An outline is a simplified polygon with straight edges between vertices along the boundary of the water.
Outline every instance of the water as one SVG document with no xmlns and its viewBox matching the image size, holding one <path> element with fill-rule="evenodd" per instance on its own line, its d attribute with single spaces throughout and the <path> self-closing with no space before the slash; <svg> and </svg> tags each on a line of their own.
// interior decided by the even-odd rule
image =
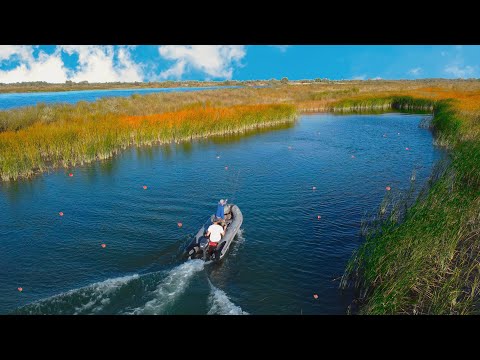
<svg viewBox="0 0 480 360">
<path fill-rule="evenodd" d="M 378 207 L 389 185 L 393 192 L 409 189 L 411 173 L 416 170 L 416 184 L 421 187 L 431 173 L 433 164 L 444 154 L 433 146 L 431 131 L 417 127 L 423 116 L 399 114 L 369 115 L 321 115 L 303 115 L 297 123 L 241 136 L 222 137 L 182 144 L 129 149 L 112 159 L 78 168 L 61 170 L 39 176 L 31 180 L 0 184 L 0 313 L 109 314 L 344 314 L 353 294 L 338 290 L 338 281 L 352 252 L 361 244 L 360 227 L 362 216 Z M 238 204 L 244 215 L 243 225 L 223 263 L 184 262 L 180 255 L 183 247 L 215 209 L 217 200 L 225 197 Z"/>
<path fill-rule="evenodd" d="M 6 93 L 0 94 L 0 110 L 9 109 L 17 107 L 29 106 L 33 106 L 39 103 L 44 103 L 48 104 L 55 103 L 69 103 L 73 104 L 82 101 L 95 101 L 104 97 L 127 97 L 136 94 L 147 94 L 161 92 L 184 92 L 210 90 L 221 88 L 237 88 L 241 86 L 213 86 L 209 87 L 187 87 L 165 88 L 122 89 L 96 90 L 65 91 L 57 92 L 42 92 L 20 93 Z"/>
</svg>

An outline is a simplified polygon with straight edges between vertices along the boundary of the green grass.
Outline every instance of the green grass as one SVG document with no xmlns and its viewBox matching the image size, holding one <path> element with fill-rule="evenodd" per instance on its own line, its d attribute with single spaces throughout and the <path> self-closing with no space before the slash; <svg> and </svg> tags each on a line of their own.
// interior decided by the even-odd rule
<svg viewBox="0 0 480 360">
<path fill-rule="evenodd" d="M 431 110 L 435 104 L 431 101 L 433 100 L 416 98 L 409 96 L 390 96 L 386 97 L 372 97 L 362 98 L 344 99 L 333 103 L 330 107 L 330 111 L 339 112 L 365 111 L 369 111 L 377 109 L 411 110 Z"/>
<path fill-rule="evenodd" d="M 462 131 L 462 121 L 455 110 L 452 101 L 442 100 L 433 104 L 435 117 L 432 124 L 441 143 L 450 147 L 451 160 L 446 169 L 413 205 L 405 210 L 402 202 L 393 203 L 388 192 L 383 204 L 389 210 L 368 223 L 364 244 L 355 252 L 348 264 L 341 283 L 342 287 L 353 286 L 357 289 L 360 305 L 360 314 L 467 314 L 479 312 L 478 303 L 480 292 L 480 198 L 480 143 L 476 140 L 465 141 L 460 135 Z M 412 105 L 411 99 L 406 98 L 398 103 Z M 384 104 L 385 98 L 368 104 Z M 404 213 L 399 221 L 398 213 L 401 207 Z M 425 107 L 423 100 L 412 103 Z"/>
</svg>

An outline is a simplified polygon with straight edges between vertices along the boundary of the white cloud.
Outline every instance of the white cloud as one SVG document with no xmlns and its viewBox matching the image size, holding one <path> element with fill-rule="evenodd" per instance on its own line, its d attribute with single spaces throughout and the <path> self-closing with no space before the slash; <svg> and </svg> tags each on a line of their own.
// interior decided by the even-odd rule
<svg viewBox="0 0 480 360">
<path fill-rule="evenodd" d="M 422 72 L 422 68 L 420 67 L 416 67 L 418 68 L 413 68 L 408 71 L 408 74 L 415 76 L 417 76 Z"/>
<path fill-rule="evenodd" d="M 180 45 L 167 45 L 159 47 L 159 53 L 164 58 L 175 62 L 170 68 L 160 73 L 159 78 L 164 79 L 171 78 L 180 79 L 184 73 L 191 69 L 198 70 L 214 78 L 222 78 L 231 79 L 233 72 L 233 65 L 239 63 L 246 53 L 244 45 L 192 45 L 188 46 Z"/>
<path fill-rule="evenodd" d="M 372 80 L 382 80 L 382 77 L 377 76 L 377 77 L 372 78 Z"/>
<path fill-rule="evenodd" d="M 28 60 L 33 58 L 33 47 L 26 45 L 0 45 L 0 61 L 4 60 L 8 60 L 14 57 L 18 58 L 20 60 Z"/>
<path fill-rule="evenodd" d="M 352 77 L 352 80 L 365 80 L 367 78 L 366 74 L 361 74 L 363 75 L 359 75 Z"/>
<path fill-rule="evenodd" d="M 445 67 L 444 71 L 449 74 L 450 74 L 457 78 L 462 78 L 471 77 L 475 72 L 475 68 L 469 65 L 465 66 L 457 64 L 450 64 Z"/>
<path fill-rule="evenodd" d="M 280 52 L 285 53 L 290 46 L 291 45 L 269 45 L 276 48 L 280 50 Z"/>
<path fill-rule="evenodd" d="M 41 81 L 52 83 L 60 83 L 69 80 L 77 82 L 85 80 L 91 82 L 112 82 L 119 81 L 124 82 L 143 81 L 144 75 L 142 65 L 134 62 L 131 57 L 131 51 L 132 47 L 126 46 L 115 47 L 111 46 L 94 46 L 73 45 L 57 46 L 53 54 L 48 54 L 41 50 L 35 58 L 33 54 L 34 46 L 18 45 L 0 46 L 0 61 L 18 60 L 19 64 L 14 68 L 6 70 L 0 70 L 0 83 L 7 83 Z M 61 57 L 62 52 L 78 55 L 78 66 L 71 69 L 66 68 Z"/>
<path fill-rule="evenodd" d="M 0 59 L 7 60 L 15 57 L 20 61 L 19 65 L 12 69 L 8 70 L 0 70 L 0 83 L 30 82 L 35 81 L 45 81 L 53 83 L 65 82 L 67 79 L 67 71 L 60 56 L 60 52 L 57 50 L 52 54 L 47 54 L 43 51 L 40 51 L 37 58 L 33 58 L 33 47 L 29 46 L 0 46 Z"/>
<path fill-rule="evenodd" d="M 160 73 L 160 78 L 165 79 L 172 78 L 176 79 L 180 79 L 184 73 L 185 72 L 186 62 L 185 60 L 179 60 L 172 66 L 168 69 Z"/>
<path fill-rule="evenodd" d="M 126 82 L 143 81 L 143 72 L 140 64 L 135 63 L 131 58 L 130 47 L 119 47 L 116 52 L 114 46 L 106 46 L 90 45 L 86 46 L 78 45 L 65 45 L 60 48 L 68 54 L 77 54 L 79 65 L 77 70 L 71 73 L 69 79 L 76 82 L 82 81 L 97 82 Z"/>
</svg>

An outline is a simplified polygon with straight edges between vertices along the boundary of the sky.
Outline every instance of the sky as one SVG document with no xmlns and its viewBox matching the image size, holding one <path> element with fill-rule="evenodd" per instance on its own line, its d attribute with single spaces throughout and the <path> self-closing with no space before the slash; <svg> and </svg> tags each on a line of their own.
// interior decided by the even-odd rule
<svg viewBox="0 0 480 360">
<path fill-rule="evenodd" d="M 176 80 L 229 80 L 278 79 L 285 77 L 291 80 L 326 78 L 334 80 L 349 79 L 409 79 L 432 78 L 480 78 L 480 46 L 466 45 L 447 46 L 395 45 L 220 45 L 70 45 L 0 45 L 0 83 L 10 83 L 34 81 L 45 81 L 51 83 L 63 83 L 68 80 L 95 82 L 134 82 Z"/>
</svg>

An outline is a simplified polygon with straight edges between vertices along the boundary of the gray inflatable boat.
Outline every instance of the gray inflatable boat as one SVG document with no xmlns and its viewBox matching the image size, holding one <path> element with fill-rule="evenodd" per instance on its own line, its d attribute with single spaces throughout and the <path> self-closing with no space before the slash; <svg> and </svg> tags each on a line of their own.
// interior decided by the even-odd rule
<svg viewBox="0 0 480 360">
<path fill-rule="evenodd" d="M 200 228 L 192 242 L 187 246 L 186 251 L 187 256 L 191 259 L 202 258 L 206 261 L 209 260 L 217 261 L 222 260 L 229 248 L 243 221 L 243 216 L 237 205 L 233 204 L 228 204 L 224 206 L 225 220 L 227 227 L 225 231 L 225 234 L 218 243 L 212 243 L 205 236 L 209 226 L 211 225 L 215 219 L 215 215 L 211 215 L 204 225 Z"/>
</svg>

